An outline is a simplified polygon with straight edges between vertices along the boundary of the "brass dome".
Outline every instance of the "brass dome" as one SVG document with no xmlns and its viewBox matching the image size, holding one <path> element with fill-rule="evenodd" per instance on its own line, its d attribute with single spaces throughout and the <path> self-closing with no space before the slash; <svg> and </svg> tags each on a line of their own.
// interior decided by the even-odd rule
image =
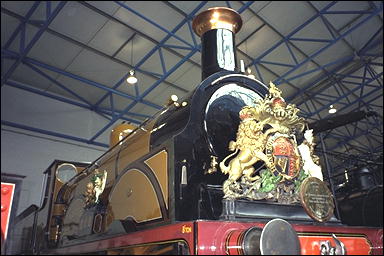
<svg viewBox="0 0 384 256">
<path fill-rule="evenodd" d="M 233 32 L 233 33 L 237 33 L 241 28 L 242 24 L 242 20 L 240 15 L 235 10 L 225 7 L 217 7 L 213 8 L 209 8 L 208 10 L 204 11 L 199 14 L 194 18 L 192 26 L 195 33 L 201 37 L 204 33 L 210 30 L 215 29 L 227 29 Z"/>
</svg>

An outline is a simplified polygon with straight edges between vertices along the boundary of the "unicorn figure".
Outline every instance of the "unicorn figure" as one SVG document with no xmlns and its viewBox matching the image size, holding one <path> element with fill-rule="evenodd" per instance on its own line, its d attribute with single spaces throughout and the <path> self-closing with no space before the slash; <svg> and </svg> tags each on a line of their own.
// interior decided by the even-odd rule
<svg viewBox="0 0 384 256">
<path fill-rule="evenodd" d="M 304 134 L 305 139 L 302 144 L 298 146 L 298 148 L 304 164 L 303 169 L 307 175 L 311 177 L 315 177 L 323 181 L 323 176 L 320 165 L 318 165 L 318 157 L 313 154 L 314 148 L 313 135 L 313 131 L 312 129 L 310 130 L 306 130 Z"/>
</svg>

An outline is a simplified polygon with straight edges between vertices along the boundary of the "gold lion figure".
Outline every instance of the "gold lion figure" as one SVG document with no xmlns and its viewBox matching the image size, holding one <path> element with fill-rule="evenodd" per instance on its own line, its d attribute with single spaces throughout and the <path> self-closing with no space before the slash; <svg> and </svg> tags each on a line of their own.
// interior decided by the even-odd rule
<svg viewBox="0 0 384 256">
<path fill-rule="evenodd" d="M 241 121 L 238 129 L 236 141 L 230 141 L 229 146 L 229 150 L 234 152 L 226 157 L 219 165 L 221 170 L 225 174 L 229 174 L 229 177 L 225 183 L 223 189 L 225 193 L 225 198 L 232 195 L 229 186 L 234 183 L 243 176 L 246 181 L 252 182 L 260 178 L 259 176 L 253 176 L 255 171 L 253 165 L 260 160 L 266 162 L 268 167 L 269 163 L 267 156 L 263 152 L 265 149 L 266 140 L 269 134 L 275 131 L 275 129 L 269 129 L 267 133 L 263 133 L 264 123 L 262 122 L 258 122 L 256 118 L 256 111 L 254 107 L 245 106 L 239 113 Z M 236 156 L 226 165 L 225 163 L 228 159 L 236 154 Z"/>
<path fill-rule="evenodd" d="M 86 192 L 84 193 L 85 201 L 86 206 L 89 206 L 95 203 L 96 199 L 96 196 L 93 183 L 91 182 L 89 182 L 86 186 Z"/>
</svg>

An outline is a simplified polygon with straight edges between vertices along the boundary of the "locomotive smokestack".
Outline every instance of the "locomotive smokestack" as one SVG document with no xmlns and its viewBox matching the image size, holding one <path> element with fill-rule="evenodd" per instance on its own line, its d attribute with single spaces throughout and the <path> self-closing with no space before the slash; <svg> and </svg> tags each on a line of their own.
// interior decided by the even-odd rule
<svg viewBox="0 0 384 256">
<path fill-rule="evenodd" d="M 223 7 L 217 7 L 215 8 L 211 8 L 201 13 L 194 18 L 193 25 L 194 32 L 201 37 L 202 44 L 201 48 L 202 62 L 202 80 L 203 80 L 212 74 L 222 70 L 235 71 L 237 67 L 235 41 L 234 36 L 240 29 L 242 25 L 242 20 L 240 15 L 235 11 L 229 8 Z"/>
</svg>

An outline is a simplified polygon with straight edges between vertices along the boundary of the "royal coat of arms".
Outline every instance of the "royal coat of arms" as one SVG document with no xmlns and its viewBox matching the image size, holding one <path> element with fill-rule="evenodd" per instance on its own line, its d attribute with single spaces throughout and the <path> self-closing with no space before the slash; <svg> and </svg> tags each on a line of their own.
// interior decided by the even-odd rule
<svg viewBox="0 0 384 256">
<path fill-rule="evenodd" d="M 89 208 L 99 203 L 100 196 L 104 190 L 106 184 L 107 176 L 107 171 L 99 171 L 97 168 L 94 173 L 91 177 L 91 182 L 89 182 L 86 186 L 86 190 L 84 194 L 84 199 L 86 208 Z"/>
<path fill-rule="evenodd" d="M 269 94 L 263 99 L 256 102 L 255 106 L 244 106 L 239 113 L 240 121 L 237 133 L 236 141 L 230 141 L 229 150 L 233 152 L 217 164 L 217 157 L 212 157 L 210 173 L 217 170 L 216 165 L 218 164 L 222 173 L 230 175 L 223 185 L 224 199 L 242 199 L 258 200 L 265 199 L 285 204 L 296 203 L 300 200 L 299 195 L 300 185 L 305 178 L 312 176 L 322 179 L 321 169 L 318 163 L 318 157 L 313 154 L 314 144 L 311 130 L 306 130 L 304 142 L 298 146 L 295 135 L 304 131 L 305 125 L 305 120 L 297 115 L 300 110 L 293 104 L 287 104 L 281 96 L 282 92 L 272 83 L 270 83 Z M 259 162 L 263 163 L 256 171 L 255 167 Z"/>
</svg>

